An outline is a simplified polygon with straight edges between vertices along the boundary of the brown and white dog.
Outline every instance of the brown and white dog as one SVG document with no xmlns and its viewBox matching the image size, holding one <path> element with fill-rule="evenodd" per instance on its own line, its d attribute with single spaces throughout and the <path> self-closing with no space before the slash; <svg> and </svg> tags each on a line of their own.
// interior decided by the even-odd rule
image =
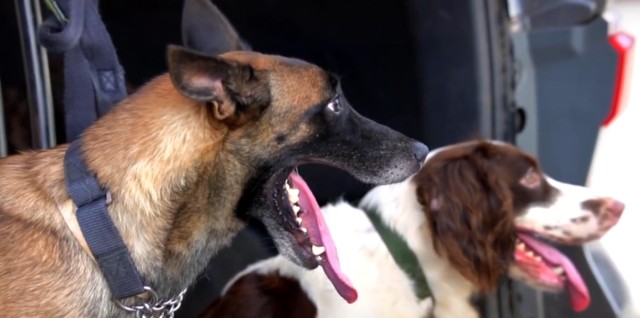
<svg viewBox="0 0 640 318">
<path fill-rule="evenodd" d="M 366 182 L 380 184 L 398 182 L 417 172 L 429 151 L 425 145 L 361 116 L 349 106 L 335 78 L 317 66 L 300 60 L 245 51 L 231 51 L 237 47 L 217 48 L 225 54 L 217 56 L 205 55 L 173 45 L 168 52 L 169 72 L 154 79 L 93 124 L 81 138 L 83 155 L 88 167 L 112 197 L 108 210 L 146 284 L 165 300 L 174 297 L 193 282 L 212 256 L 230 241 L 249 219 L 258 220 L 266 226 L 281 254 L 297 264 L 307 268 L 322 267 L 349 300 L 355 296 L 347 282 L 335 275 L 340 272 L 333 243 L 309 189 L 295 170 L 298 165 L 312 162 L 339 167 Z M 63 158 L 68 145 L 61 145 L 54 149 L 24 153 L 0 160 L 0 266 L 0 313 L 8 317 L 132 317 L 114 302 L 103 275 L 84 242 L 64 181 Z M 137 299 L 127 299 L 124 304 L 132 304 Z M 224 36 L 212 30 L 211 36 Z"/>
<path fill-rule="evenodd" d="M 324 275 L 317 271 L 305 271 L 280 256 L 253 264 L 230 281 L 221 297 L 210 306 L 204 317 L 430 317 L 445 318 L 480 317 L 471 302 L 473 296 L 494 289 L 504 274 L 537 288 L 548 291 L 566 291 L 575 310 L 584 310 L 590 302 L 589 292 L 573 263 L 548 242 L 579 245 L 599 238 L 617 223 L 625 207 L 622 203 L 583 187 L 561 183 L 544 174 L 537 161 L 514 146 L 499 142 L 473 141 L 434 150 L 419 173 L 405 181 L 396 184 L 376 187 L 363 198 L 358 208 L 342 202 L 324 207 L 323 211 L 333 236 L 339 243 L 338 250 L 342 269 L 357 289 L 360 299 L 351 305 L 339 297 Z M 419 299 L 414 292 L 414 283 L 396 263 L 363 210 L 376 211 L 386 225 L 403 237 L 416 256 L 431 289 L 433 298 Z"/>
</svg>

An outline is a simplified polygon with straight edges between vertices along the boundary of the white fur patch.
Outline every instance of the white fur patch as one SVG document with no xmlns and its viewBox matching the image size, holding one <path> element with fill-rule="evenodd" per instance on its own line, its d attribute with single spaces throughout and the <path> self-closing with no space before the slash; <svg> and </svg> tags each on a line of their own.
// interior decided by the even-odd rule
<svg viewBox="0 0 640 318">
<path fill-rule="evenodd" d="M 252 272 L 265 274 L 277 273 L 285 277 L 297 279 L 309 297 L 316 304 L 319 318 L 353 318 L 357 317 L 378 318 L 409 318 L 424 317 L 431 306 L 430 299 L 419 301 L 413 293 L 412 283 L 397 266 L 364 212 L 344 202 L 323 207 L 325 218 L 334 239 L 337 243 L 338 253 L 342 269 L 358 291 L 359 297 L 355 303 L 349 304 L 339 296 L 321 268 L 309 271 L 298 266 L 281 256 L 277 256 L 252 265 L 236 276 L 225 288 L 225 292 L 240 276 Z"/>
<path fill-rule="evenodd" d="M 581 203 L 588 200 L 602 199 L 594 191 L 588 188 L 569 184 L 557 181 L 547 176 L 546 178 L 550 185 L 558 190 L 557 198 L 548 206 L 533 206 L 528 208 L 524 214 L 516 218 L 516 224 L 521 227 L 528 229 L 540 234 L 551 236 L 557 240 L 584 240 L 600 232 L 599 220 L 593 212 L 582 208 Z M 573 222 L 578 218 L 581 222 Z"/>
</svg>

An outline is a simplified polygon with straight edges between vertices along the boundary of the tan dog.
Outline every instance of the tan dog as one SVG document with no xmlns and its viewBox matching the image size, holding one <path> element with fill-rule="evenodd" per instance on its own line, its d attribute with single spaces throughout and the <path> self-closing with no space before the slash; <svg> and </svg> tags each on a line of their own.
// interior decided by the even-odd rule
<svg viewBox="0 0 640 318">
<path fill-rule="evenodd" d="M 217 250 L 228 243 L 251 217 L 264 223 L 281 253 L 294 262 L 307 268 L 323 267 L 328 273 L 335 272 L 334 246 L 314 208 L 315 200 L 295 170 L 297 165 L 313 162 L 336 166 L 349 172 L 362 181 L 379 184 L 399 181 L 418 171 L 428 152 L 426 146 L 363 117 L 353 110 L 342 95 L 337 80 L 318 67 L 300 60 L 249 52 L 231 52 L 216 57 L 203 55 L 173 45 L 168 52 L 169 74 L 159 76 L 117 106 L 86 131 L 81 140 L 85 161 L 100 183 L 112 196 L 109 212 L 146 284 L 164 299 L 174 297 L 191 284 Z M 64 182 L 63 159 L 67 146 L 63 145 L 51 150 L 25 153 L 0 160 L 0 236 L 4 238 L 0 248 L 0 312 L 6 317 L 127 317 L 131 315 L 117 306 L 99 268 L 84 244 Z M 334 278 L 336 285 L 349 284 Z"/>
</svg>

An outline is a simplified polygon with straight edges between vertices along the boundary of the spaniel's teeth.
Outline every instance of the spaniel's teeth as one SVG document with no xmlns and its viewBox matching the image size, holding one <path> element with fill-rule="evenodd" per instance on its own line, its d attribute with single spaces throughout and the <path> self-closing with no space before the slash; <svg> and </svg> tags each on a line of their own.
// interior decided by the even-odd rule
<svg viewBox="0 0 640 318">
<path fill-rule="evenodd" d="M 323 260 L 324 259 L 320 256 L 316 256 L 315 258 L 317 262 L 319 262 Z"/>
<path fill-rule="evenodd" d="M 325 248 L 322 246 L 320 246 L 312 245 L 312 251 L 314 255 L 318 256 L 324 253 L 325 252 Z"/>
<path fill-rule="evenodd" d="M 304 233 L 306 234 L 307 233 L 307 229 L 303 227 L 301 227 L 300 230 Z"/>
<path fill-rule="evenodd" d="M 292 205 L 292 208 L 294 212 L 295 213 L 297 214 L 300 210 L 301 208 L 297 205 Z"/>
<path fill-rule="evenodd" d="M 562 275 L 564 273 L 564 269 L 561 267 L 557 267 L 553 268 L 553 271 L 558 275 Z"/>
<path fill-rule="evenodd" d="M 296 221 L 299 225 L 301 225 L 303 220 L 301 220 L 303 219 L 298 217 L 297 216 Z"/>
</svg>

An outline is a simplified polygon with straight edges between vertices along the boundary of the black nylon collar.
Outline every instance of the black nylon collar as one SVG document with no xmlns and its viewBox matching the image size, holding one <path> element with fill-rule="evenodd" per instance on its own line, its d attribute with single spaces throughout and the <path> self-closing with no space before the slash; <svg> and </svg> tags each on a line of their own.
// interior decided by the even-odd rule
<svg viewBox="0 0 640 318">
<path fill-rule="evenodd" d="M 80 139 L 70 144 L 64 158 L 65 184 L 70 197 L 77 207 L 76 216 L 83 235 L 106 280 L 114 298 L 123 299 L 141 294 L 146 291 L 143 281 L 119 232 L 108 213 L 108 192 L 101 187 L 94 174 L 89 171 L 83 158 Z"/>
</svg>

